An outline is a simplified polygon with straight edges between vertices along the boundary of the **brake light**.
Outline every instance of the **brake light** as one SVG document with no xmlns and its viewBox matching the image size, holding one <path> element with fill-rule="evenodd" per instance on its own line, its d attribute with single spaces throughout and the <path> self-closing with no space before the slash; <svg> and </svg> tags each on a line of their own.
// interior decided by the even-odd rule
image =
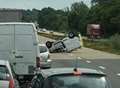
<svg viewBox="0 0 120 88">
<path fill-rule="evenodd" d="M 14 81 L 13 79 L 10 79 L 9 84 L 9 88 L 15 88 Z"/>
<path fill-rule="evenodd" d="M 81 75 L 80 69 L 79 71 L 77 68 L 76 69 L 75 67 L 73 74 L 76 76 Z"/>
<path fill-rule="evenodd" d="M 36 57 L 36 67 L 40 67 L 40 57 Z"/>
</svg>

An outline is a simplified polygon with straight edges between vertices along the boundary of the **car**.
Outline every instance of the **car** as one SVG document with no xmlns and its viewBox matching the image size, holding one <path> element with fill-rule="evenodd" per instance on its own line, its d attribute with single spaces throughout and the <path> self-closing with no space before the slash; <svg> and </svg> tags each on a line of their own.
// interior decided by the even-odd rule
<svg viewBox="0 0 120 88">
<path fill-rule="evenodd" d="M 106 76 L 107 75 L 102 72 L 94 69 L 84 68 L 50 68 L 52 69 L 41 70 L 37 71 L 37 75 L 35 75 L 35 76 L 32 80 L 31 84 L 31 88 L 111 88 L 111 86 Z"/>
<path fill-rule="evenodd" d="M 40 67 L 43 68 L 47 68 L 51 67 L 51 64 L 52 60 L 50 59 L 50 55 L 49 50 L 46 46 L 45 44 L 39 44 L 39 48 L 40 54 L 39 52 L 40 60 Z"/>
<path fill-rule="evenodd" d="M 18 82 L 15 74 L 12 68 L 12 67 L 8 61 L 4 60 L 0 60 L 0 88 L 19 88 L 19 82 Z"/>
</svg>

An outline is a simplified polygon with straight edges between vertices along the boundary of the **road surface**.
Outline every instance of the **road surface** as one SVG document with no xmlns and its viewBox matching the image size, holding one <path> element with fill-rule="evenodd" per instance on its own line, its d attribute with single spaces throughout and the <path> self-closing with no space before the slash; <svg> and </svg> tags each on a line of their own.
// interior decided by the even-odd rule
<svg viewBox="0 0 120 88">
<path fill-rule="evenodd" d="M 53 53 L 51 54 L 51 58 L 53 61 L 52 66 L 53 68 L 60 67 L 75 67 L 76 65 L 76 57 L 78 61 L 77 62 L 78 67 L 84 67 L 96 69 L 100 70 L 106 73 L 111 83 L 112 87 L 113 88 L 120 88 L 120 68 L 119 70 L 120 64 L 120 55 L 110 54 L 111 53 L 102 52 L 100 51 L 87 48 L 81 48 L 83 49 L 79 49 L 70 53 Z M 39 36 L 40 41 L 42 41 L 42 43 L 46 43 L 44 42 L 51 39 L 48 38 L 44 38 L 46 37 Z"/>
</svg>

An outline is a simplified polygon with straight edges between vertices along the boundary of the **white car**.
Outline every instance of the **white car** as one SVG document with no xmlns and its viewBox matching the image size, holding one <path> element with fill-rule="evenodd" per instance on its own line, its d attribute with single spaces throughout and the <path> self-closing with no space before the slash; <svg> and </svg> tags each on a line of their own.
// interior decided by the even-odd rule
<svg viewBox="0 0 120 88">
<path fill-rule="evenodd" d="M 0 88 L 19 88 L 19 84 L 17 80 L 16 81 L 16 77 L 13 70 L 12 69 L 8 61 L 2 60 L 0 60 Z"/>
<path fill-rule="evenodd" d="M 40 60 L 40 66 L 43 68 L 47 68 L 51 67 L 51 64 L 52 60 L 50 59 L 50 55 L 49 50 L 46 46 L 45 44 L 39 44 L 39 48 L 40 54 L 39 52 Z"/>
</svg>

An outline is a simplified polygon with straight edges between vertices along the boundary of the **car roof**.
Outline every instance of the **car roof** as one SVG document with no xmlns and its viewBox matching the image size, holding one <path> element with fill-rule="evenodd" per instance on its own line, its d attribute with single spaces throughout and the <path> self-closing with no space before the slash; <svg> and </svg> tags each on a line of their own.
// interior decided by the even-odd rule
<svg viewBox="0 0 120 88">
<path fill-rule="evenodd" d="M 70 74 L 74 73 L 74 68 L 50 68 L 52 69 L 47 69 L 43 70 L 42 68 L 41 73 L 46 77 L 56 75 L 60 75 L 64 74 L 62 75 L 66 74 Z M 94 69 L 84 68 L 77 68 L 77 70 L 79 70 L 81 74 L 89 74 L 93 75 L 91 74 L 96 75 L 104 75 L 105 77 L 105 73 L 102 72 Z"/>
<path fill-rule="evenodd" d="M 0 65 L 5 65 L 6 66 L 9 62 L 6 60 L 0 60 Z"/>
</svg>

